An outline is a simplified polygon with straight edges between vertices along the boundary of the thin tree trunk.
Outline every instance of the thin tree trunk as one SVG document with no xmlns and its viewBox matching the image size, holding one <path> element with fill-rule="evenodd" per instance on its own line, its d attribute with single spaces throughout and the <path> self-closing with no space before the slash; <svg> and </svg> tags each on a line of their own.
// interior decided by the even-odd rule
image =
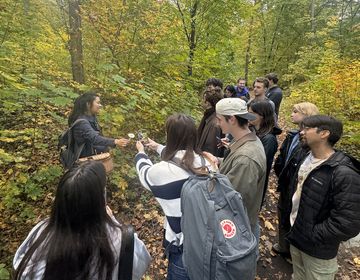
<svg viewBox="0 0 360 280">
<path fill-rule="evenodd" d="M 80 2 L 79 0 L 69 0 L 69 37 L 70 35 L 69 44 L 69 50 L 71 57 L 71 64 L 72 68 L 73 80 L 81 84 L 85 83 L 84 69 L 83 62 L 82 36 L 81 27 Z"/>
<path fill-rule="evenodd" d="M 244 77 L 247 84 L 249 73 L 249 69 L 251 53 L 251 46 L 252 40 L 251 40 L 253 28 L 253 22 L 254 18 L 252 17 L 251 16 L 250 23 L 250 28 L 249 30 L 247 44 L 245 58 L 245 67 L 244 71 L 245 75 Z"/>
<path fill-rule="evenodd" d="M 189 42 L 189 55 L 188 74 L 190 76 L 192 76 L 193 72 L 193 65 L 194 55 L 196 47 L 196 20 L 197 12 L 199 1 L 195 1 L 194 5 L 191 9 L 190 13 L 191 19 L 190 31 Z"/>
</svg>

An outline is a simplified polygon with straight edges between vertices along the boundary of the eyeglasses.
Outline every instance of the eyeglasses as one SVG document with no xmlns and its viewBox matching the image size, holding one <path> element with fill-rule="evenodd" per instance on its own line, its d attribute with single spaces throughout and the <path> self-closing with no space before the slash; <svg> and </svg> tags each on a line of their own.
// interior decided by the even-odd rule
<svg viewBox="0 0 360 280">
<path fill-rule="evenodd" d="M 301 130 L 309 131 L 307 130 L 314 128 L 315 129 L 319 129 L 316 127 L 311 127 L 305 126 L 301 126 Z"/>
</svg>

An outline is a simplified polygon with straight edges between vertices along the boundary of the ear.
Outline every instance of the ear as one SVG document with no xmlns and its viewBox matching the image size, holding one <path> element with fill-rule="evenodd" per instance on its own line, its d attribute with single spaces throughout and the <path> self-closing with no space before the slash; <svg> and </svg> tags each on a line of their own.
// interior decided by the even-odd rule
<svg viewBox="0 0 360 280">
<path fill-rule="evenodd" d="M 330 131 L 328 130 L 322 130 L 321 132 L 320 130 L 320 135 L 321 139 L 327 139 L 330 135 Z"/>
<path fill-rule="evenodd" d="M 237 121 L 235 116 L 231 116 L 229 120 L 230 124 L 234 125 L 234 123 L 235 125 Z"/>
</svg>

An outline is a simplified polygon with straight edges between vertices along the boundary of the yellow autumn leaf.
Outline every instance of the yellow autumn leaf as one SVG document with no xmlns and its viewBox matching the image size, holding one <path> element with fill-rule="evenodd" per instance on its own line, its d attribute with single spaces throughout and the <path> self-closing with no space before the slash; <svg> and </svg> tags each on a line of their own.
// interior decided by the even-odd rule
<svg viewBox="0 0 360 280">
<path fill-rule="evenodd" d="M 356 265 L 359 266 L 360 266 L 360 258 L 356 257 L 353 259 L 353 260 Z"/>
<path fill-rule="evenodd" d="M 275 229 L 272 224 L 268 221 L 264 221 L 266 222 L 264 223 L 266 228 L 270 230 L 275 230 Z"/>
<path fill-rule="evenodd" d="M 16 141 L 16 138 L 1 137 L 0 138 L 1 143 L 2 142 L 11 143 Z"/>
<path fill-rule="evenodd" d="M 151 219 L 151 215 L 149 214 L 144 214 L 144 218 L 147 220 L 150 220 Z"/>
</svg>

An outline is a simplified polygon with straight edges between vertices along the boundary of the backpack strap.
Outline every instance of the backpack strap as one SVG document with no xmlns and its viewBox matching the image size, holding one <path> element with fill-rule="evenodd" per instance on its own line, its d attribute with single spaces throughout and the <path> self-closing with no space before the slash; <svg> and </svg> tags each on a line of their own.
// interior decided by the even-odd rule
<svg viewBox="0 0 360 280">
<path fill-rule="evenodd" d="M 176 165 L 177 167 L 181 168 L 191 174 L 194 175 L 194 173 L 193 172 L 188 170 L 184 168 L 178 160 L 175 160 L 174 158 L 170 160 L 167 162 L 174 164 L 172 165 Z M 200 156 L 201 164 L 200 169 L 209 169 L 206 166 L 206 161 L 204 156 L 202 155 L 198 155 Z"/>
<path fill-rule="evenodd" d="M 68 136 L 68 147 L 70 147 L 73 136 L 72 130 L 75 125 L 83 121 L 88 121 L 85 119 L 78 119 L 76 120 L 75 120 L 71 126 L 70 125 Z M 75 161 L 79 159 L 81 153 L 84 148 L 85 144 L 85 143 L 86 142 L 82 143 L 76 151 L 75 157 Z"/>
<path fill-rule="evenodd" d="M 133 263 L 134 247 L 134 228 L 130 225 L 123 225 L 122 227 L 121 225 L 122 235 L 121 247 L 120 251 L 119 262 L 118 279 L 121 280 L 131 280 L 132 278 Z"/>
</svg>

